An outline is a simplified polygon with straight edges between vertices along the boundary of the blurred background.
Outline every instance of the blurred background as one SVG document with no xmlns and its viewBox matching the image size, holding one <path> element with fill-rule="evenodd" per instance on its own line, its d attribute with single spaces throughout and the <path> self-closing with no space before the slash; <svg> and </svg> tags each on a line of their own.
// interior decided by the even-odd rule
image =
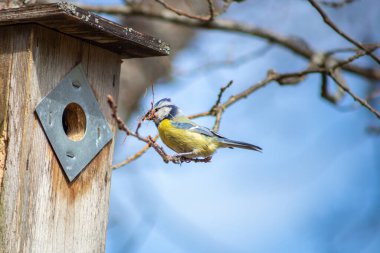
<svg viewBox="0 0 380 253">
<path fill-rule="evenodd" d="M 253 143 L 263 148 L 262 154 L 246 150 L 220 150 L 215 154 L 211 163 L 165 164 L 157 153 L 151 150 L 135 161 L 115 170 L 112 177 L 110 209 L 106 246 L 106 253 L 133 252 L 145 253 L 152 252 L 352 252 L 380 253 L 380 184 L 379 122 L 368 110 L 356 104 L 347 94 L 336 106 L 321 97 L 321 81 L 319 75 L 310 75 L 301 83 L 291 86 L 283 86 L 273 83 L 227 109 L 221 121 L 220 133 L 230 138 Z M 233 84 L 224 94 L 224 100 L 263 79 L 270 68 L 282 73 L 303 70 L 310 63 L 289 50 L 254 36 L 232 32 L 196 29 L 153 19 L 148 17 L 130 17 L 101 14 L 108 18 L 144 33 L 163 39 L 172 46 L 171 57 L 125 60 L 123 64 L 119 102 L 120 111 L 133 130 L 139 119 L 150 107 L 152 95 L 149 87 L 154 83 L 156 101 L 167 96 L 189 115 L 206 111 L 214 104 L 220 88 L 233 79 Z M 222 1 L 217 6 L 230 2 L 228 10 L 216 19 L 234 20 L 248 25 L 257 26 L 277 34 L 294 38 L 318 52 L 353 46 L 323 23 L 319 13 L 305 0 L 247 0 L 243 1 Z M 339 7 L 321 5 L 337 26 L 357 40 L 366 43 L 379 43 L 380 5 L 379 0 L 358 0 L 354 1 L 318 1 L 325 2 L 347 3 Z M 114 165 L 140 150 L 145 144 L 119 133 L 116 141 Z M 346 82 L 357 95 L 364 98 L 378 89 L 379 84 L 362 76 L 343 72 Z M 207 1 L 165 1 L 187 12 L 207 16 Z M 75 3 L 95 6 L 124 5 L 120 0 L 86 0 Z M 368 56 L 354 62 L 364 68 L 380 68 Z M 143 135 L 155 135 L 157 131 L 153 123 L 145 122 L 140 130 Z M 132 4 L 144 5 L 154 10 L 164 9 L 155 1 L 135 0 Z M 195 120 L 211 128 L 215 120 L 211 116 Z M 379 99 L 375 97 L 370 103 L 380 109 Z M 346 59 L 351 53 L 337 54 L 337 58 Z"/>
<path fill-rule="evenodd" d="M 222 119 L 220 133 L 231 138 L 250 142 L 262 147 L 264 152 L 260 154 L 245 150 L 219 150 L 210 164 L 194 163 L 178 165 L 163 163 L 161 158 L 152 150 L 137 160 L 114 171 L 112 179 L 110 209 L 106 246 L 106 253 L 127 252 L 307 252 L 380 252 L 380 171 L 379 136 L 370 133 L 368 129 L 379 124 L 378 120 L 364 108 L 356 105 L 348 95 L 337 105 L 333 105 L 320 97 L 320 76 L 314 75 L 295 86 L 283 87 L 273 83 L 228 109 Z M 109 17 L 137 30 L 163 39 L 172 45 L 172 57 L 125 61 L 121 86 L 120 106 L 130 126 L 135 127 L 138 118 L 149 109 L 152 96 L 148 87 L 154 83 L 156 100 L 167 96 L 188 114 L 206 111 L 215 103 L 219 89 L 233 79 L 234 83 L 224 94 L 225 99 L 263 79 L 270 68 L 278 72 L 297 71 L 307 67 L 308 62 L 288 50 L 251 36 L 218 31 L 193 29 L 144 18 Z M 297 36 L 318 51 L 352 46 L 329 28 L 307 1 L 293 0 L 250 0 L 232 4 L 227 12 L 219 17 L 260 27 L 285 36 Z M 377 0 L 359 0 L 340 8 L 323 7 L 338 26 L 356 39 L 368 43 L 379 42 L 380 4 Z M 145 143 L 138 142 L 119 133 L 113 163 L 120 162 L 141 149 Z M 366 97 L 377 84 L 357 75 L 344 73 L 347 83 L 360 97 Z M 206 1 L 167 1 L 175 6 L 191 13 L 207 14 Z M 153 123 L 144 123 L 141 133 L 154 135 L 157 131 Z M 367 57 L 355 62 L 365 67 L 379 67 Z M 195 121 L 212 128 L 214 118 L 199 118 Z M 86 1 L 85 4 L 111 4 L 109 1 Z M 151 1 L 145 1 L 154 8 L 162 8 Z M 112 4 L 124 4 L 116 1 Z"/>
</svg>

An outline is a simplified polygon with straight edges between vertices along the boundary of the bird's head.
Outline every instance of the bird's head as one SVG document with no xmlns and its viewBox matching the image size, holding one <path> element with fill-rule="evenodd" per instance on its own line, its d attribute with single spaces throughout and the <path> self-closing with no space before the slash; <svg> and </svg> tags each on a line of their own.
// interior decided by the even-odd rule
<svg viewBox="0 0 380 253">
<path fill-rule="evenodd" d="M 154 104 L 153 108 L 146 114 L 144 118 L 148 120 L 153 120 L 157 126 L 158 126 L 161 121 L 165 119 L 172 119 L 179 116 L 183 116 L 182 112 L 181 111 L 177 106 L 172 103 L 170 98 L 163 98 Z"/>
</svg>

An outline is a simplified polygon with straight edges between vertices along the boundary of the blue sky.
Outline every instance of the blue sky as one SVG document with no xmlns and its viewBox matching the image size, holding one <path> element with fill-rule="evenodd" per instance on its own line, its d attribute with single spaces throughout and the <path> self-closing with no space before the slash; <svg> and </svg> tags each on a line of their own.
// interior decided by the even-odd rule
<svg viewBox="0 0 380 253">
<path fill-rule="evenodd" d="M 367 126 L 379 122 L 364 108 L 340 110 L 320 98 L 320 80 L 318 76 L 311 76 L 297 86 L 282 87 L 274 83 L 228 109 L 222 120 L 220 133 L 232 139 L 250 142 L 260 146 L 265 150 L 262 154 L 240 149 L 218 151 L 210 164 L 164 164 L 159 156 L 151 150 L 143 157 L 114 172 L 112 178 L 109 223 L 107 234 L 106 252 L 166 252 L 377 252 L 380 247 L 379 190 L 379 138 L 366 132 Z M 211 31 L 200 31 L 187 49 L 177 54 L 174 63 L 174 76 L 169 85 L 155 85 L 155 98 L 169 97 L 189 115 L 209 109 L 215 101 L 218 90 L 230 80 L 234 80 L 234 84 L 225 94 L 225 99 L 264 78 L 268 69 L 274 69 L 279 72 L 301 70 L 307 66 L 307 62 L 276 46 L 272 47 L 266 54 L 241 65 L 210 71 L 185 74 L 190 70 L 213 61 L 226 59 L 235 55 L 243 55 L 265 46 L 265 42 L 248 36 Z M 290 0 L 284 1 L 267 0 L 263 1 L 249 1 L 234 5 L 225 17 L 264 27 L 285 35 L 297 35 L 313 45 L 317 51 L 350 45 L 324 25 L 314 9 L 305 1 Z M 375 27 L 380 21 L 380 7 L 376 0 L 361 0 L 344 9 L 327 11 L 340 27 L 358 40 L 375 41 L 380 37 Z M 115 151 L 114 164 L 140 149 L 144 145 L 130 138 L 123 143 L 124 135 L 120 134 Z M 369 86 L 366 80 L 347 74 L 347 81 L 355 92 L 364 97 Z M 133 120 L 149 107 L 151 98 L 149 94 L 142 100 L 141 110 L 132 117 Z M 154 135 L 157 131 L 153 124 L 144 123 L 141 133 Z M 214 122 L 210 117 L 195 120 L 201 124 L 211 127 Z M 348 96 L 343 102 L 345 108 L 351 108 L 353 102 Z M 363 59 L 362 63 L 370 65 L 371 61 Z"/>
</svg>

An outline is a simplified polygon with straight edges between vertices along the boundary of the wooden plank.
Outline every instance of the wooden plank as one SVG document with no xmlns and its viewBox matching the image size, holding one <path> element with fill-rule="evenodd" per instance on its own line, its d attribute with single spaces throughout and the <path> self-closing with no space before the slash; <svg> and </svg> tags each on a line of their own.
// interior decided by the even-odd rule
<svg viewBox="0 0 380 253">
<path fill-rule="evenodd" d="M 7 137 L 9 141 L 7 146 L 0 146 L 5 149 L 6 155 L 0 194 L 0 252 L 104 252 L 108 210 L 113 144 L 109 142 L 72 184 L 68 182 L 45 135 L 34 111 L 39 101 L 51 91 L 66 74 L 77 64 L 81 62 L 101 109 L 107 120 L 111 122 L 111 113 L 106 101 L 106 95 L 110 94 L 117 98 L 120 69 L 120 56 L 107 50 L 99 48 L 82 41 L 37 25 L 28 24 L 12 27 L 0 27 L 0 34 L 12 40 L 11 52 L 11 75 L 0 75 L 5 77 L 0 85 L 7 85 L 9 88 Z M 111 125 L 114 132 L 115 126 Z"/>
<path fill-rule="evenodd" d="M 168 44 L 158 39 L 138 32 L 130 28 L 126 28 L 92 13 L 68 3 L 56 3 L 31 6 L 13 9 L 5 9 L 0 11 L 0 25 L 7 25 L 25 23 L 37 23 L 44 26 L 77 38 L 81 39 L 98 46 L 119 54 L 124 58 L 133 58 L 155 56 L 163 56 L 169 54 L 170 48 Z"/>
<path fill-rule="evenodd" d="M 0 31 L 0 67 L 1 65 L 0 72 L 0 186 L 2 181 L 5 164 L 6 155 L 5 150 L 7 143 L 7 121 L 8 113 L 7 115 L 8 108 L 9 86 L 9 76 L 11 72 L 12 53 L 12 38 L 7 37 L 3 31 Z M 1 186 L 0 191 L 1 193 Z"/>
<path fill-rule="evenodd" d="M 7 150 L 8 137 L 7 133 L 8 119 L 8 109 L 9 87 L 11 69 L 12 57 L 12 50 L 13 38 L 6 36 L 8 32 L 4 29 L 0 29 L 0 66 L 2 66 L 0 69 L 0 203 L 4 202 L 2 196 L 3 183 L 2 183 L 5 170 L 5 163 L 7 156 L 6 150 Z M 0 205 L 0 253 L 2 251 L 1 249 L 5 248 L 4 244 L 5 240 L 4 235 L 1 231 L 4 231 L 5 227 L 5 213 L 3 210 L 2 205 Z"/>
</svg>

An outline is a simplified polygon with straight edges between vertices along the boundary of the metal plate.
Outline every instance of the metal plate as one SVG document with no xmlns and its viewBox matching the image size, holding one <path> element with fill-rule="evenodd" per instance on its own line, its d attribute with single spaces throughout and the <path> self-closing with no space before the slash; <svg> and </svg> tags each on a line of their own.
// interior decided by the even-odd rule
<svg viewBox="0 0 380 253">
<path fill-rule="evenodd" d="M 90 87 L 80 64 L 79 64 L 66 75 L 60 82 L 57 87 L 48 94 L 38 105 L 36 109 L 37 114 L 47 137 L 66 175 L 71 183 L 87 165 L 112 138 L 112 132 L 100 109 L 95 97 Z M 84 137 L 78 141 L 71 140 L 66 134 L 63 125 L 63 115 L 64 109 L 71 103 L 76 103 L 83 109 L 86 119 L 86 127 Z"/>
</svg>

